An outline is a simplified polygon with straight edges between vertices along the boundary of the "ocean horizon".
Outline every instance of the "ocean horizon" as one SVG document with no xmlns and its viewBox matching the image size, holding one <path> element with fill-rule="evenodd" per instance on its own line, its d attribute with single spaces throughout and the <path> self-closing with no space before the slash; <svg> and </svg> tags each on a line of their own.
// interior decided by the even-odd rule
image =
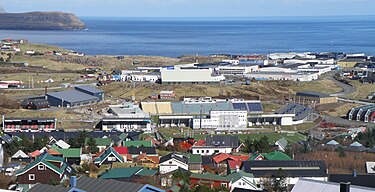
<svg viewBox="0 0 375 192">
<path fill-rule="evenodd" d="M 276 52 L 338 52 L 375 54 L 375 15 L 367 16 L 348 16 L 286 17 L 221 17 L 217 18 L 207 17 L 183 17 L 179 18 L 163 17 L 152 18 L 148 17 L 79 17 L 86 25 L 88 30 L 78 31 L 28 31 L 0 30 L 0 38 L 20 38 L 27 39 L 32 43 L 38 43 L 54 45 L 91 55 L 148 55 L 175 57 L 183 55 L 206 55 L 223 53 L 228 54 L 264 54 Z"/>
</svg>

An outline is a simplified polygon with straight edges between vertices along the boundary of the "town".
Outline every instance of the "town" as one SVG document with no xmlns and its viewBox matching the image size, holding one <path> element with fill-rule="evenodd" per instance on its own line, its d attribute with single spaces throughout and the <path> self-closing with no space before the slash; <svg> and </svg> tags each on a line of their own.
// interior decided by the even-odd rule
<svg viewBox="0 0 375 192">
<path fill-rule="evenodd" d="M 232 54 L 188 55 L 175 58 L 136 56 L 93 56 L 52 46 L 36 44 L 23 39 L 2 39 L 0 43 L 0 111 L 2 115 L 0 130 L 0 189 L 7 191 L 38 192 L 61 191 L 117 191 L 121 189 L 143 192 L 214 191 L 243 192 L 248 191 L 303 192 L 312 187 L 319 191 L 351 191 L 366 192 L 375 191 L 375 132 L 375 70 L 375 57 L 360 53 L 322 52 L 251 54 L 236 55 Z"/>
</svg>

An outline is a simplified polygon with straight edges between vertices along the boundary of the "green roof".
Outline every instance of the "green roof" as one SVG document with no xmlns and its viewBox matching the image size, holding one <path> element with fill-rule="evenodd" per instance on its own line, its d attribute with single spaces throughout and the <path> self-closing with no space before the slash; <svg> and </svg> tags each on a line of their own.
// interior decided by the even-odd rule
<svg viewBox="0 0 375 192">
<path fill-rule="evenodd" d="M 118 159 L 122 162 L 124 162 L 124 160 L 122 156 L 115 150 L 114 151 L 113 147 L 110 147 L 108 148 L 98 157 L 94 159 L 94 163 L 100 163 L 106 159 L 111 153 L 115 155 L 117 158 Z"/>
<path fill-rule="evenodd" d="M 288 145 L 288 141 L 283 137 L 277 141 L 275 142 L 277 143 L 283 147 L 285 149 Z"/>
<path fill-rule="evenodd" d="M 97 146 L 111 146 L 112 140 L 111 138 L 94 138 L 95 141 Z M 85 144 L 86 146 L 89 138 L 86 138 L 85 140 Z"/>
<path fill-rule="evenodd" d="M 259 155 L 263 156 L 265 159 L 270 160 L 275 160 L 273 161 L 280 160 L 291 160 L 293 159 L 284 153 L 279 151 L 272 151 L 274 152 L 267 153 L 263 153 L 257 154 L 259 153 L 255 153 L 248 159 L 251 161 L 255 160 Z"/>
<path fill-rule="evenodd" d="M 188 159 L 188 163 L 202 163 L 202 156 L 199 154 L 189 154 L 188 157 L 189 157 Z"/>
<path fill-rule="evenodd" d="M 157 172 L 157 170 L 151 170 L 145 169 L 142 167 L 129 167 L 127 168 L 114 168 L 100 176 L 101 179 L 116 179 L 129 178 L 135 175 L 144 176 L 151 176 L 156 174 Z"/>
<path fill-rule="evenodd" d="M 142 170 L 144 168 L 142 167 L 129 167 L 127 168 L 116 168 L 112 169 L 108 172 L 104 174 L 99 178 L 104 179 L 114 179 L 125 178 L 129 178 L 134 175 L 138 172 Z"/>
<path fill-rule="evenodd" d="M 224 181 L 229 181 L 232 179 L 230 178 L 225 177 L 215 174 L 210 173 L 198 174 L 194 173 L 189 177 L 194 178 L 203 179 L 207 180 Z"/>
<path fill-rule="evenodd" d="M 63 173 L 67 165 L 64 161 L 64 158 L 58 157 L 53 156 L 47 153 L 45 153 L 45 154 L 39 157 L 34 161 L 30 163 L 23 169 L 17 172 L 17 175 L 23 174 L 33 167 L 40 163 L 42 163 L 46 165 L 50 168 L 61 174 Z M 63 166 L 61 168 L 57 167 L 50 162 L 63 162 Z"/>
<path fill-rule="evenodd" d="M 250 173 L 247 173 L 243 171 L 239 170 L 239 171 L 226 176 L 227 179 L 233 182 L 234 182 L 242 178 L 243 177 L 249 177 L 254 178 L 254 175 Z"/>
<path fill-rule="evenodd" d="M 140 140 L 136 141 L 124 141 L 124 146 L 127 147 L 142 147 L 140 146 L 148 147 L 152 147 L 152 141 L 143 141 Z"/>
<path fill-rule="evenodd" d="M 80 158 L 81 154 L 82 154 L 82 152 L 81 148 L 72 148 L 64 149 L 58 148 L 55 144 L 54 146 L 53 144 L 51 148 L 56 151 L 62 154 L 64 158 Z"/>
</svg>

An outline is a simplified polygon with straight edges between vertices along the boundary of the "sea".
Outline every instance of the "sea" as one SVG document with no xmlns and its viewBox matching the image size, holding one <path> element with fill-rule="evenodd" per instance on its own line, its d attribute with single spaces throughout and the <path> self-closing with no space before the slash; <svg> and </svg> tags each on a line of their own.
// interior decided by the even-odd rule
<svg viewBox="0 0 375 192">
<path fill-rule="evenodd" d="M 87 30 L 77 31 L 26 31 L 0 30 L 0 38 L 28 39 L 30 42 L 54 45 L 91 55 L 137 55 L 178 57 L 182 55 L 238 54 L 262 54 L 278 52 L 329 52 L 364 53 L 375 56 L 375 16 L 332 16 L 330 17 L 258 17 L 236 18 L 139 18 L 83 17 L 79 18 L 87 25 Z"/>
</svg>

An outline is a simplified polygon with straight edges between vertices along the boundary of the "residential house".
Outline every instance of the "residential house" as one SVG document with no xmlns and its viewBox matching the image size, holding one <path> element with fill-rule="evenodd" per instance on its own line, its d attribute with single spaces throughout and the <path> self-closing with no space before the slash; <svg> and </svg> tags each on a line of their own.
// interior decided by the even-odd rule
<svg viewBox="0 0 375 192">
<path fill-rule="evenodd" d="M 327 181 L 328 177 L 327 168 L 324 161 L 316 161 L 288 160 L 281 161 L 245 161 L 243 162 L 241 170 L 247 173 L 252 173 L 257 184 L 261 185 L 261 180 L 265 178 L 276 175 L 281 168 L 286 176 L 286 183 L 290 185 L 295 185 L 300 178 L 310 179 L 323 181 Z"/>
<path fill-rule="evenodd" d="M 199 154 L 189 154 L 187 155 L 188 157 L 188 170 L 193 173 L 201 173 L 203 170 L 202 160 L 202 156 Z"/>
<path fill-rule="evenodd" d="M 158 168 L 159 166 L 159 156 L 149 156 L 145 153 L 143 153 L 133 159 L 133 163 L 137 164 L 135 165 L 151 168 Z"/>
<path fill-rule="evenodd" d="M 130 167 L 126 168 L 114 168 L 107 172 L 103 173 L 100 177 L 102 179 L 112 179 L 122 181 L 134 181 L 140 178 L 145 177 L 152 177 L 156 175 L 157 174 L 157 170 L 152 170 L 146 169 L 143 167 Z"/>
<path fill-rule="evenodd" d="M 118 153 L 117 152 L 113 147 L 109 147 L 101 152 L 100 152 L 99 156 L 97 156 L 94 160 L 94 164 L 98 165 L 99 166 L 103 164 L 111 164 L 115 162 L 125 163 L 124 162 L 124 158 Z"/>
<path fill-rule="evenodd" d="M 185 170 L 189 170 L 188 161 L 188 157 L 182 154 L 172 153 L 169 154 L 164 156 L 160 158 L 159 165 L 159 170 L 160 174 L 165 174 L 176 170 L 180 168 Z"/>
<path fill-rule="evenodd" d="M 55 157 L 47 153 L 45 153 L 39 157 L 34 161 L 29 164 L 21 170 L 16 174 L 17 178 L 17 182 L 20 184 L 34 184 L 39 183 L 48 184 L 52 180 L 57 181 L 61 181 L 68 178 L 74 171 L 65 161 L 64 159 L 59 157 Z"/>
<path fill-rule="evenodd" d="M 84 176 L 80 176 L 77 180 L 75 185 L 65 188 L 60 186 L 42 185 L 39 184 L 30 189 L 30 192 L 48 192 L 52 191 L 61 192 L 99 192 L 97 191 L 104 192 L 117 192 L 121 191 L 142 192 L 165 192 L 162 189 L 152 186 L 153 185 L 134 183 L 121 181 L 117 181 L 112 179 L 104 179 L 92 178 Z"/>
<path fill-rule="evenodd" d="M 152 142 L 150 141 L 143 140 L 140 140 L 136 141 L 124 141 L 123 143 L 124 145 L 122 146 L 129 147 L 153 147 Z"/>
<path fill-rule="evenodd" d="M 226 166 L 228 161 L 230 160 L 239 161 L 245 161 L 249 159 L 249 157 L 248 155 L 242 156 L 238 156 L 222 153 L 220 153 L 212 158 L 216 167 L 221 167 Z"/>
<path fill-rule="evenodd" d="M 350 192 L 371 192 L 375 191 L 375 188 L 371 188 L 353 185 L 352 185 L 348 183 L 337 183 L 322 181 L 313 180 L 305 179 L 300 179 L 295 185 L 292 190 L 291 192 L 306 192 L 306 190 L 310 191 L 329 192 Z"/>
<path fill-rule="evenodd" d="M 18 161 L 29 162 L 31 161 L 31 157 L 25 153 L 21 150 L 18 150 L 13 156 L 12 154 L 11 160 L 14 161 Z"/>
<path fill-rule="evenodd" d="M 24 100 L 21 104 L 21 107 L 25 109 L 31 109 L 35 110 L 47 108 L 50 108 L 51 106 L 48 100 L 44 99 L 28 99 Z"/>
<path fill-rule="evenodd" d="M 113 145 L 113 142 L 111 138 L 94 138 L 96 144 L 99 150 L 100 151 L 101 151 Z M 86 138 L 85 142 L 85 146 L 87 146 L 87 143 L 89 138 Z"/>
<path fill-rule="evenodd" d="M 243 145 L 241 142 L 240 144 L 240 140 L 238 136 L 222 135 L 215 135 L 213 136 L 207 136 L 206 139 L 206 146 L 225 147 L 230 147 L 232 148 L 232 152 L 237 153 L 238 153 L 240 149 Z"/>
<path fill-rule="evenodd" d="M 156 153 L 156 148 L 154 147 L 128 147 L 128 152 L 132 157 L 133 158 L 137 157 L 137 156 L 145 153 L 146 154 L 149 156 L 158 156 L 157 151 Z"/>
<path fill-rule="evenodd" d="M 128 155 L 128 148 L 126 147 L 113 147 L 114 150 L 123 157 L 125 162 L 127 162 L 132 161 L 132 157 L 129 153 Z"/>
<path fill-rule="evenodd" d="M 80 165 L 81 163 L 82 148 L 71 148 L 63 149 L 56 146 L 58 145 L 52 145 L 51 148 L 52 149 L 57 152 L 61 154 L 61 155 L 69 164 L 73 164 Z M 53 156 L 61 156 L 57 154 L 56 154 Z M 53 155 L 52 153 L 51 155 Z"/>
<path fill-rule="evenodd" d="M 282 161 L 283 160 L 291 160 L 293 159 L 284 153 L 279 151 L 272 151 L 274 152 L 266 153 L 261 153 L 255 152 L 249 159 L 249 161 L 262 160 L 269 160 L 273 161 L 278 160 Z"/>
<path fill-rule="evenodd" d="M 4 148 L 5 144 L 9 145 L 12 144 L 13 140 L 9 135 L 3 134 L 1 135 L 0 136 L 0 166 L 1 168 L 4 164 Z"/>
<path fill-rule="evenodd" d="M 285 152 L 286 148 L 287 150 L 288 145 L 288 141 L 283 137 L 274 143 L 276 144 L 274 145 L 278 146 L 278 150 Z"/>
<path fill-rule="evenodd" d="M 143 140 L 146 141 L 151 141 L 153 146 L 158 146 L 162 143 L 161 142 L 150 136 L 147 137 Z"/>
<path fill-rule="evenodd" d="M 239 190 L 240 189 L 250 191 L 262 191 L 257 185 L 254 180 L 254 176 L 252 174 L 243 172 L 239 170 L 239 171 L 226 176 L 222 176 L 215 174 L 210 173 L 200 174 L 191 174 L 190 179 L 191 184 L 194 185 L 204 185 L 208 186 L 212 188 L 219 188 L 223 187 L 229 189 L 227 190 L 232 191 L 235 189 Z"/>
</svg>

